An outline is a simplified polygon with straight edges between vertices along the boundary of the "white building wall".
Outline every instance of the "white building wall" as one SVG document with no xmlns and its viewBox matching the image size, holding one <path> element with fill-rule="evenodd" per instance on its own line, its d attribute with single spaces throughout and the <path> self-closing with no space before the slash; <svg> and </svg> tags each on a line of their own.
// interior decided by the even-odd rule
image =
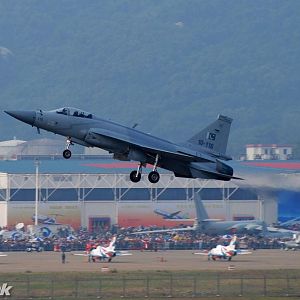
<svg viewBox="0 0 300 300">
<path fill-rule="evenodd" d="M 8 187 L 8 174 L 6 173 L 0 173 L 0 189 L 7 189 Z"/>
<path fill-rule="evenodd" d="M 0 204 L 0 227 L 4 227 L 7 226 L 7 202 L 5 201 L 1 201 Z"/>
<path fill-rule="evenodd" d="M 260 201 L 259 199 L 260 207 L 260 218 L 263 220 L 268 224 L 272 224 L 277 222 L 278 216 L 278 205 L 276 199 L 261 199 Z"/>
<path fill-rule="evenodd" d="M 252 145 L 246 145 L 246 159 L 249 160 L 255 160 L 259 159 L 266 160 L 272 160 L 276 159 L 281 160 L 286 160 L 291 158 L 292 156 L 292 147 L 287 145 L 282 146 L 280 145 L 274 144 L 268 145 L 254 144 Z"/>
<path fill-rule="evenodd" d="M 256 219 L 260 220 L 260 213 L 259 209 L 260 207 L 259 202 L 254 200 L 253 201 L 247 200 L 249 201 L 229 200 L 231 201 L 226 201 L 226 203 L 229 207 L 229 211 L 228 220 L 234 220 L 235 218 L 252 216 Z"/>
</svg>

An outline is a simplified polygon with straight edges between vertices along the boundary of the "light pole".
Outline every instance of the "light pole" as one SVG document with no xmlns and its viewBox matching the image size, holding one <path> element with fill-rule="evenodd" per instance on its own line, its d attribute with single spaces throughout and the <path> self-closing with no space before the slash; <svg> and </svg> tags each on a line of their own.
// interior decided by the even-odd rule
<svg viewBox="0 0 300 300">
<path fill-rule="evenodd" d="M 35 167 L 35 172 L 36 170 L 35 177 L 35 210 L 35 226 L 39 225 L 38 224 L 38 211 L 39 193 L 39 165 L 40 163 L 38 159 L 36 159 L 34 163 Z"/>
</svg>

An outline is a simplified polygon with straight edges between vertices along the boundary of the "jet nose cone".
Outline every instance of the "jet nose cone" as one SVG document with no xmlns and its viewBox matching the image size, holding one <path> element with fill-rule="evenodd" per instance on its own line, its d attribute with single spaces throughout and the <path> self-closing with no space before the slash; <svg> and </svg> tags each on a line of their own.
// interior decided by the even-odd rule
<svg viewBox="0 0 300 300">
<path fill-rule="evenodd" d="M 33 125 L 35 121 L 36 113 L 35 111 L 24 111 L 18 110 L 20 111 L 3 111 L 6 113 L 15 118 L 28 124 Z"/>
</svg>

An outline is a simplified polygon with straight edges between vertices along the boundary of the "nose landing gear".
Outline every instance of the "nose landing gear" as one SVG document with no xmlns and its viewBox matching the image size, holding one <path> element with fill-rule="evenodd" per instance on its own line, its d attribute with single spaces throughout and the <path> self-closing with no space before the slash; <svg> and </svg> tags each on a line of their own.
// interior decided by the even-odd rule
<svg viewBox="0 0 300 300">
<path fill-rule="evenodd" d="M 69 149 L 70 145 L 74 145 L 73 144 L 71 140 L 71 137 L 68 137 L 66 141 L 66 148 L 63 152 L 63 156 L 65 159 L 69 159 L 70 158 L 72 154 L 70 150 Z"/>
</svg>

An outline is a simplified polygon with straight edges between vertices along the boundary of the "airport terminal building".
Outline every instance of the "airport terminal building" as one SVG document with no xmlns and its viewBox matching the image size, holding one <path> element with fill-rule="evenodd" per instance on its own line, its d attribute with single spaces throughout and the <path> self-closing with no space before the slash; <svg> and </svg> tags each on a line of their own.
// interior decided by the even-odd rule
<svg viewBox="0 0 300 300">
<path fill-rule="evenodd" d="M 270 224 L 277 221 L 277 200 L 270 197 L 261 197 L 253 190 L 246 188 L 240 188 L 231 182 L 208 180 L 177 178 L 171 173 L 160 170 L 161 180 L 156 184 L 151 184 L 147 178 L 148 170 L 146 169 L 141 181 L 137 183 L 132 183 L 129 178 L 130 171 L 136 168 L 136 163 L 130 162 L 119 162 L 109 158 L 89 157 L 79 157 L 68 160 L 51 158 L 36 160 L 28 159 L 0 161 L 0 227 L 11 227 L 21 222 L 27 225 L 33 224 L 36 200 L 38 204 L 38 214 L 40 218 L 48 219 L 57 224 L 70 224 L 73 228 L 86 227 L 91 231 L 116 225 L 121 227 L 158 225 L 169 227 L 181 224 L 192 225 L 193 221 L 189 219 L 195 219 L 194 198 L 196 193 L 200 194 L 210 218 L 234 220 L 260 219 Z M 176 211 L 176 219 L 170 216 Z"/>
</svg>

